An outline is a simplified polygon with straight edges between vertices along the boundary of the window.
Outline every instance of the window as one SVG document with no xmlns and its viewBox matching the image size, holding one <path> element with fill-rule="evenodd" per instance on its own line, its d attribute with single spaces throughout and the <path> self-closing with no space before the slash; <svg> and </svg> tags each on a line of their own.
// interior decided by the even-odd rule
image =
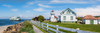
<svg viewBox="0 0 100 33">
<path fill-rule="evenodd" d="M 68 12 L 67 10 L 66 14 L 70 14 L 69 10 Z"/>
<path fill-rule="evenodd" d="M 66 16 L 63 16 L 63 20 L 66 20 Z"/>
<path fill-rule="evenodd" d="M 71 15 L 70 20 L 73 20 L 73 16 L 72 17 Z"/>
<path fill-rule="evenodd" d="M 100 20 L 97 21 L 100 22 Z"/>
</svg>

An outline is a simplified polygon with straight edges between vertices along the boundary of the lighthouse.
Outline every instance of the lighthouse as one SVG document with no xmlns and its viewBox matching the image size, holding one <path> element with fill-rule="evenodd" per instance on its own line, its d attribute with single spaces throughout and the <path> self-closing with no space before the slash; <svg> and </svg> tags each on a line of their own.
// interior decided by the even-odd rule
<svg viewBox="0 0 100 33">
<path fill-rule="evenodd" d="M 56 18 L 55 14 L 53 9 L 50 14 L 51 14 L 50 21 L 53 22 L 57 22 L 57 16 Z"/>
</svg>

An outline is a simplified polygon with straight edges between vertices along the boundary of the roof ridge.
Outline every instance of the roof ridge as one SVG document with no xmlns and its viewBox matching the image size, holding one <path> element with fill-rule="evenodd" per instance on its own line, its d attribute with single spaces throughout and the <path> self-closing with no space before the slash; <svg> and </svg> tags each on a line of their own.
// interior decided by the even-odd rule
<svg viewBox="0 0 100 33">
<path fill-rule="evenodd" d="M 68 11 L 76 15 L 76 13 L 72 10 L 69 8 L 65 9 L 65 10 L 61 12 L 61 14 L 67 11 Z"/>
</svg>

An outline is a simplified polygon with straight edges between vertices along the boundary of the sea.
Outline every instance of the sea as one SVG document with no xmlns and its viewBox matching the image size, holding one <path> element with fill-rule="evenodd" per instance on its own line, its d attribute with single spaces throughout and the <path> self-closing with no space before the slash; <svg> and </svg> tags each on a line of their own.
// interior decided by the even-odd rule
<svg viewBox="0 0 100 33">
<path fill-rule="evenodd" d="M 32 20 L 30 19 L 23 19 L 20 21 L 12 21 L 8 19 L 0 19 L 0 26 L 12 25 L 14 25 L 25 21 L 26 20 Z"/>
</svg>

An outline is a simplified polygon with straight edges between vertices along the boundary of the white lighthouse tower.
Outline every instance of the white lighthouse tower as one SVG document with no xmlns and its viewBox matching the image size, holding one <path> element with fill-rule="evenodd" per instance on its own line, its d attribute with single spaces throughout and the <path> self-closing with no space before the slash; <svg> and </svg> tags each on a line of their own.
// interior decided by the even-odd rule
<svg viewBox="0 0 100 33">
<path fill-rule="evenodd" d="M 55 15 L 54 10 L 52 10 L 51 13 L 50 21 L 53 22 L 57 22 L 57 17 Z"/>
</svg>

